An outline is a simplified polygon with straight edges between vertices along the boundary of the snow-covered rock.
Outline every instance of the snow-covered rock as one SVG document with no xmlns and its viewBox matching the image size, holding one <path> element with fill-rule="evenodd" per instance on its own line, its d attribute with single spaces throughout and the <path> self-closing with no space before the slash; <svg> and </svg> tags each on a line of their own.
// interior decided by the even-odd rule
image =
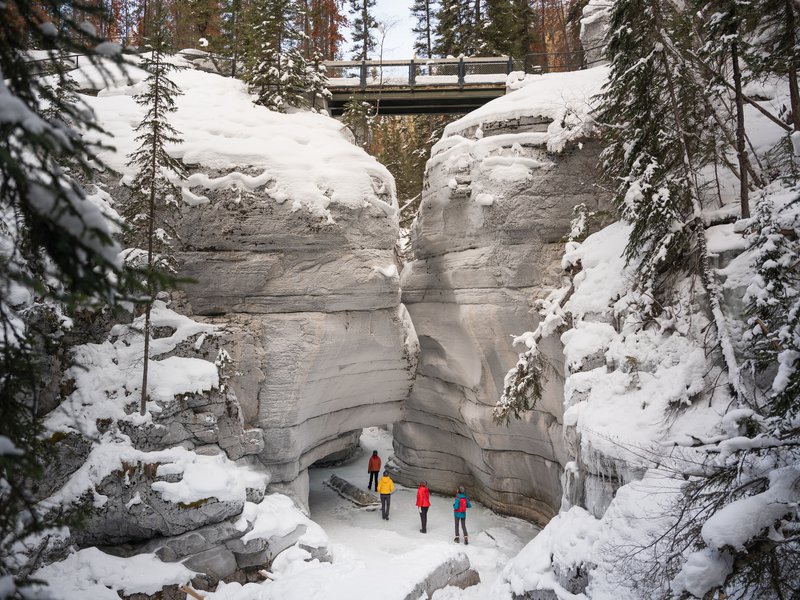
<svg viewBox="0 0 800 600">
<path fill-rule="evenodd" d="M 492 409 L 502 393 L 506 373 L 516 364 L 520 350 L 511 344 L 512 336 L 535 329 L 539 318 L 533 303 L 561 285 L 561 258 L 574 207 L 582 203 L 594 211 L 605 208 L 605 196 L 595 184 L 598 148 L 591 140 L 590 98 L 605 78 L 604 68 L 584 72 L 535 77 L 519 89 L 450 124 L 428 163 L 422 204 L 411 235 L 416 260 L 405 266 L 401 276 L 404 300 L 419 336 L 421 353 L 416 382 L 406 406 L 405 420 L 395 426 L 395 459 L 400 480 L 409 483 L 424 477 L 434 489 L 450 492 L 459 484 L 467 485 L 473 495 L 495 509 L 545 523 L 556 513 L 561 501 L 561 475 L 566 459 L 562 438 L 563 359 L 557 339 L 543 349 L 552 367 L 545 394 L 536 410 L 506 426 L 493 423 Z"/>
<path fill-rule="evenodd" d="M 613 0 L 590 0 L 583 8 L 580 23 L 580 39 L 587 65 L 592 66 L 604 60 L 606 44 L 606 37 L 609 27 L 610 12 L 613 7 Z"/>
<path fill-rule="evenodd" d="M 173 241 L 179 275 L 193 279 L 171 297 L 161 294 L 153 307 L 146 411 L 139 415 L 143 360 L 143 316 L 111 328 L 72 348 L 73 367 L 65 371 L 60 391 L 65 400 L 45 419 L 55 451 L 63 458 L 38 493 L 43 511 L 85 507 L 83 526 L 60 534 L 61 550 L 69 543 L 79 546 L 103 545 L 122 555 L 138 557 L 154 553 L 164 561 L 180 561 L 193 572 L 193 586 L 210 590 L 221 580 L 251 581 L 264 579 L 257 573 L 285 553 L 319 564 L 329 560 L 326 535 L 300 511 L 308 499 L 308 467 L 317 460 L 350 455 L 357 448 L 360 428 L 398 420 L 416 368 L 418 341 L 409 317 L 400 300 L 399 277 L 393 249 L 399 228 L 393 180 L 384 167 L 347 141 L 338 122 L 317 114 L 280 115 L 254 105 L 242 82 L 188 69 L 173 75 L 182 92 L 172 124 L 184 135 L 185 143 L 170 148 L 170 153 L 184 160 L 193 174 L 181 183 L 181 215 Z M 133 128 L 144 111 L 131 97 L 141 90 L 144 73 L 135 68 L 111 83 L 95 72 L 75 74 L 86 87 L 101 88 L 89 99 L 101 125 L 115 136 L 102 158 L 112 167 L 96 190 L 97 201 L 110 211 L 128 196 L 132 172 L 127 156 L 137 145 Z M 36 544 L 21 548 L 20 555 L 36 555 Z M 268 484 L 292 495 L 265 494 Z"/>
<path fill-rule="evenodd" d="M 309 113 L 279 114 L 253 104 L 243 82 L 187 68 L 172 77 L 183 93 L 170 120 L 185 140 L 169 150 L 188 165 L 192 174 L 181 183 L 183 204 L 176 245 L 180 275 L 193 280 L 185 285 L 181 309 L 223 327 L 220 345 L 231 359 L 228 384 L 241 407 L 241 422 L 249 436 L 238 455 L 257 453 L 270 472 L 272 482 L 304 504 L 307 500 L 307 467 L 334 453 L 353 451 L 360 428 L 399 421 L 403 402 L 413 380 L 418 350 L 413 325 L 400 301 L 399 278 L 393 250 L 399 227 L 393 178 L 381 164 L 348 141 L 339 122 L 322 115 Z M 125 157 L 136 145 L 131 125 L 141 118 L 141 110 L 130 97 L 141 87 L 135 72 L 132 85 L 123 80 L 105 89 L 91 101 L 105 127 L 113 134 L 116 151 L 103 156 L 128 181 L 132 173 Z M 181 429 L 171 439 L 186 435 Z"/>
</svg>

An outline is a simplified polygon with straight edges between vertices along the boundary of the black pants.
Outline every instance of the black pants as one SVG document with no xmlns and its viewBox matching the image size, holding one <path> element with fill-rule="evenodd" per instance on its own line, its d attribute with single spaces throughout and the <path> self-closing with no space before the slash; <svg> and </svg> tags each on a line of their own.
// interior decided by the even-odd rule
<svg viewBox="0 0 800 600">
<path fill-rule="evenodd" d="M 389 494 L 381 494 L 380 496 L 381 504 L 381 508 L 382 518 L 388 520 L 390 507 L 390 503 L 391 495 Z"/>
<path fill-rule="evenodd" d="M 427 524 L 427 518 L 428 508 L 430 507 L 421 507 L 420 509 L 421 527 L 422 532 L 424 533 L 426 532 Z"/>
<path fill-rule="evenodd" d="M 455 516 L 455 536 L 458 537 L 459 535 L 459 523 L 460 521 L 463 532 L 465 539 L 468 535 L 466 526 L 465 517 L 459 517 Z"/>
<path fill-rule="evenodd" d="M 379 471 L 369 471 L 369 478 L 368 489 L 372 489 L 373 479 L 374 478 L 375 489 L 377 492 L 377 488 L 379 477 Z"/>
</svg>

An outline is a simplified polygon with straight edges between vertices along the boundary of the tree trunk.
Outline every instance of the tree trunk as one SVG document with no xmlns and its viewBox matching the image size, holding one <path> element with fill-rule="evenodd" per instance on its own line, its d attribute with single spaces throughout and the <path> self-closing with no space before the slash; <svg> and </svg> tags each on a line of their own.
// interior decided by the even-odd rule
<svg viewBox="0 0 800 600">
<path fill-rule="evenodd" d="M 304 58 L 309 59 L 311 56 L 311 35 L 309 13 L 309 9 L 308 0 L 303 0 L 303 28 L 304 36 L 303 43 L 304 53 L 303 51 Z"/>
<path fill-rule="evenodd" d="M 790 0 L 784 0 L 786 11 L 786 34 L 788 38 L 788 47 L 792 48 L 792 54 L 787 66 L 789 83 L 792 123 L 794 131 L 800 131 L 800 91 L 798 88 L 798 77 L 797 68 L 799 60 L 797 46 L 794 42 L 794 38 L 797 26 L 794 10 Z"/>
<path fill-rule="evenodd" d="M 426 0 L 426 51 L 427 55 L 426 58 L 432 58 L 432 43 L 431 2 L 430 0 Z"/>
<path fill-rule="evenodd" d="M 366 61 L 368 58 L 369 24 L 368 17 L 368 8 L 367 4 L 368 0 L 363 0 L 362 9 L 363 32 L 362 33 L 362 60 Z"/>
<path fill-rule="evenodd" d="M 694 217 L 685 225 L 693 232 L 698 246 L 699 276 L 708 295 L 710 308 L 716 329 L 717 338 L 727 367 L 729 383 L 735 392 L 737 397 L 741 397 L 740 371 L 735 352 L 719 300 L 720 292 L 713 275 L 709 260 L 705 230 L 701 215 L 702 211 L 699 193 L 699 187 L 690 149 L 687 139 L 687 134 L 678 102 L 666 49 L 670 44 L 660 26 L 660 15 L 656 11 L 655 16 L 664 48 L 661 53 L 673 115 L 684 157 L 683 166 L 686 179 L 692 182 L 691 197 Z"/>
<path fill-rule="evenodd" d="M 142 387 L 140 405 L 140 415 L 145 415 L 146 411 L 146 405 L 148 398 L 147 392 L 148 378 L 150 330 L 150 319 L 152 303 L 148 302 L 145 309 L 144 341 L 143 366 Z"/>
<path fill-rule="evenodd" d="M 736 131 L 736 148 L 739 165 L 740 179 L 740 202 L 741 218 L 750 218 L 748 190 L 748 160 L 746 152 L 745 128 L 742 92 L 742 78 L 739 63 L 738 41 L 735 38 L 730 45 L 735 91 L 735 97 L 737 124 Z"/>
<path fill-rule="evenodd" d="M 148 375 L 149 365 L 150 319 L 153 300 L 152 279 L 155 228 L 154 224 L 155 220 L 156 180 L 158 169 L 156 148 L 158 147 L 158 136 L 157 123 L 160 116 L 160 108 L 159 104 L 160 94 L 160 51 L 154 54 L 155 65 L 154 74 L 154 88 L 155 96 L 153 110 L 154 119 L 152 128 L 153 138 L 153 144 L 150 169 L 151 182 L 148 205 L 147 263 L 149 280 L 147 286 L 148 298 L 145 310 L 143 366 L 142 384 L 140 406 L 140 415 L 145 415 L 146 411 Z"/>
</svg>

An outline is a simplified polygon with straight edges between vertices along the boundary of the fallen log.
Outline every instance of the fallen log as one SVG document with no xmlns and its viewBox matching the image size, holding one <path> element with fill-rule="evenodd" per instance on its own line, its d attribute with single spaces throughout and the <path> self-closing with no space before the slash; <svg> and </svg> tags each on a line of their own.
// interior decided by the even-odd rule
<svg viewBox="0 0 800 600">
<path fill-rule="evenodd" d="M 342 497 L 360 507 L 376 507 L 381 503 L 376 495 L 363 490 L 332 473 L 331 478 L 323 483 L 335 491 Z"/>
</svg>

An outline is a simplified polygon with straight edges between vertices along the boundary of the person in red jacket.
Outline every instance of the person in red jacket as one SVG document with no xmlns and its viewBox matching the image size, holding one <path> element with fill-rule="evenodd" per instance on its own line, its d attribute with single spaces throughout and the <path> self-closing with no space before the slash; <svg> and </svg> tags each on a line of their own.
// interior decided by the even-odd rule
<svg viewBox="0 0 800 600">
<path fill-rule="evenodd" d="M 430 494 L 427 486 L 427 482 L 423 480 L 420 482 L 417 493 L 416 505 L 419 510 L 421 522 L 421 526 L 420 533 L 426 533 L 427 521 L 427 513 L 430 506 Z"/>
<path fill-rule="evenodd" d="M 374 478 L 375 485 L 376 492 L 379 479 L 379 475 L 382 463 L 377 451 L 378 450 L 374 450 L 369 460 L 368 467 L 369 480 L 368 489 L 372 489 L 373 478 Z"/>
</svg>

